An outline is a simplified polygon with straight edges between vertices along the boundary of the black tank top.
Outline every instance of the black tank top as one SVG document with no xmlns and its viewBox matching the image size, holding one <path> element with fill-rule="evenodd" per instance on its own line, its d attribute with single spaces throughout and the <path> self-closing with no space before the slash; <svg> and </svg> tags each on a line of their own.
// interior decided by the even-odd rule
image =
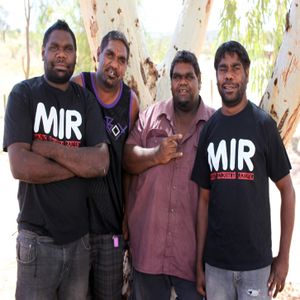
<svg viewBox="0 0 300 300">
<path fill-rule="evenodd" d="M 121 82 L 121 88 L 119 96 L 112 104 L 107 105 L 97 96 L 95 81 L 95 73 L 83 72 L 81 75 L 83 85 L 95 95 L 103 114 L 104 123 L 107 134 L 110 141 L 109 149 L 110 155 L 110 167 L 107 176 L 91 179 L 89 202 L 90 226 L 90 232 L 98 234 L 122 234 L 123 209 L 122 164 L 123 149 L 130 127 L 131 95 L 131 89 L 125 83 Z"/>
</svg>

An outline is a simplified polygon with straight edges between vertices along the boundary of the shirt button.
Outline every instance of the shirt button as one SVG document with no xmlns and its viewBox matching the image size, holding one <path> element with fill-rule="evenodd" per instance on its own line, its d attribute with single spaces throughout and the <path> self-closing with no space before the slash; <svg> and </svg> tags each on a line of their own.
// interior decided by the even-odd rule
<svg viewBox="0 0 300 300">
<path fill-rule="evenodd" d="M 175 213 L 173 212 L 175 211 L 172 207 L 171 212 L 171 213 Z"/>
<path fill-rule="evenodd" d="M 174 191 L 176 188 L 176 186 L 173 186 Z"/>
</svg>

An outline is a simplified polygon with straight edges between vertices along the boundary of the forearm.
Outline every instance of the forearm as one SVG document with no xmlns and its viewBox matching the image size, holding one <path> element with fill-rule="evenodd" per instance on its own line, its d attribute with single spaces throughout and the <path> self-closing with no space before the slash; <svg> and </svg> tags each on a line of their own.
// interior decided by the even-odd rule
<svg viewBox="0 0 300 300">
<path fill-rule="evenodd" d="M 106 144 L 100 144 L 94 147 L 69 147 L 55 143 L 40 141 L 33 143 L 33 150 L 38 153 L 57 162 L 78 176 L 86 178 L 101 176 L 106 176 L 109 166 L 109 157 L 108 148 Z"/>
<path fill-rule="evenodd" d="M 37 184 L 42 184 L 54 182 L 64 180 L 76 176 L 69 170 L 55 162 L 41 156 L 30 151 L 30 145 L 20 148 L 19 145 L 23 146 L 27 144 L 24 144 L 19 143 L 11 145 L 8 150 L 11 170 L 12 174 L 15 178 L 28 183 Z"/>
<path fill-rule="evenodd" d="M 206 190 L 200 189 L 200 193 L 199 200 L 197 218 L 197 273 L 198 273 L 203 270 L 203 259 L 205 242 L 207 233 L 208 221 L 208 202 L 209 200 L 208 195 Z"/>
<path fill-rule="evenodd" d="M 123 164 L 124 169 L 129 173 L 134 174 L 138 174 L 150 168 L 159 164 L 159 162 L 157 158 L 157 151 L 158 151 L 157 147 L 153 148 L 143 148 L 139 146 L 135 145 L 131 145 L 127 144 L 124 149 Z"/>
<path fill-rule="evenodd" d="M 292 189 L 287 191 L 283 191 L 281 194 L 282 199 L 285 199 L 282 201 L 281 208 L 281 231 L 279 251 L 278 256 L 285 258 L 288 262 L 291 242 L 293 229 L 294 225 L 295 211 L 295 192 L 293 188 Z"/>
</svg>

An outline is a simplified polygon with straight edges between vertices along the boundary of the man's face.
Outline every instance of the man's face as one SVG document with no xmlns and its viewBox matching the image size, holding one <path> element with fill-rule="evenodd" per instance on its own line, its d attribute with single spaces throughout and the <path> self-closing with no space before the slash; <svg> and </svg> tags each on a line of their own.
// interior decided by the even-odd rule
<svg viewBox="0 0 300 300">
<path fill-rule="evenodd" d="M 125 74 L 127 67 L 127 50 L 125 46 L 122 41 L 116 40 L 110 40 L 105 48 L 101 52 L 98 48 L 98 58 L 99 62 L 98 66 L 97 75 L 102 83 L 108 88 L 114 88 L 118 86 L 123 78 Z"/>
<path fill-rule="evenodd" d="M 76 62 L 76 52 L 74 44 L 70 33 L 63 30 L 54 30 L 50 35 L 48 40 L 46 44 L 42 49 L 42 56 L 44 63 L 44 70 L 46 79 L 51 82 L 58 84 L 62 84 L 67 83 L 73 74 Z"/>
<path fill-rule="evenodd" d="M 237 54 L 226 53 L 224 57 L 221 60 L 217 68 L 216 74 L 217 76 L 217 86 L 224 105 L 228 107 L 233 107 L 239 104 L 243 99 L 246 100 L 246 90 L 248 81 L 249 69 L 245 70 Z"/>
<path fill-rule="evenodd" d="M 200 75 L 198 78 L 196 75 L 193 66 L 189 63 L 182 63 L 180 62 L 175 65 L 172 76 L 171 81 L 171 89 L 175 108 L 176 108 L 182 111 L 190 111 L 194 109 L 198 105 L 199 101 L 200 79 Z"/>
</svg>

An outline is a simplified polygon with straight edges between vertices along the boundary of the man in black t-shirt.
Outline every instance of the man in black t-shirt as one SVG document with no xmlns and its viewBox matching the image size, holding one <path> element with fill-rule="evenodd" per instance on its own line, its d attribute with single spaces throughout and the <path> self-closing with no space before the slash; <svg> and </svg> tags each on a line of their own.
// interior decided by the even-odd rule
<svg viewBox="0 0 300 300">
<path fill-rule="evenodd" d="M 214 64 L 216 71 L 218 89 L 222 99 L 222 106 L 205 125 L 200 138 L 192 178 L 200 187 L 198 214 L 197 285 L 198 291 L 209 299 L 219 300 L 246 299 L 270 299 L 283 290 L 288 271 L 289 253 L 294 222 L 295 194 L 290 175 L 291 166 L 274 120 L 265 112 L 246 99 L 246 89 L 249 76 L 250 60 L 246 51 L 242 45 L 234 41 L 230 41 L 221 45 L 216 52 Z M 281 235 L 278 255 L 273 259 L 272 254 L 270 209 L 269 197 L 269 178 L 275 183 L 281 195 Z M 205 264 L 205 274 L 203 268 L 203 260 Z"/>
<path fill-rule="evenodd" d="M 106 175 L 109 165 L 109 158 L 106 133 L 104 129 L 102 116 L 93 95 L 69 80 L 73 73 L 76 61 L 76 38 L 66 22 L 58 20 L 45 32 L 42 48 L 42 56 L 44 63 L 44 75 L 20 82 L 10 92 L 5 118 L 3 149 L 8 152 L 12 173 L 15 178 L 20 180 L 18 196 L 20 210 L 18 218 L 17 257 L 18 267 L 16 299 L 86 299 L 88 291 L 88 281 L 90 256 L 87 200 L 88 192 L 88 178 Z M 94 130 L 94 123 L 100 124 L 98 132 Z"/>
</svg>

